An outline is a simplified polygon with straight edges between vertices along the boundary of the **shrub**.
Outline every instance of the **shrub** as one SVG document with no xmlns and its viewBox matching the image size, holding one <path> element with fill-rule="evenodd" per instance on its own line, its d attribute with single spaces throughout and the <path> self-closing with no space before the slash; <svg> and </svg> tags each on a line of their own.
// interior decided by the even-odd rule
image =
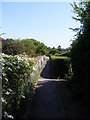
<svg viewBox="0 0 90 120">
<path fill-rule="evenodd" d="M 78 41 L 72 48 L 71 54 L 72 68 L 74 74 L 73 75 L 73 92 L 76 93 L 76 97 L 80 100 L 86 103 L 87 105 L 88 99 L 88 82 L 89 78 L 88 80 L 89 77 L 88 64 L 90 60 L 90 56 L 89 58 L 90 52 L 90 42 L 88 36 L 90 35 L 86 36 L 86 40 L 84 36 L 83 36 L 84 38 L 78 40 Z"/>
<path fill-rule="evenodd" d="M 76 98 L 87 105 L 88 107 L 88 90 L 89 92 L 88 88 L 89 74 L 89 70 L 88 65 L 90 61 L 90 1 L 88 2 L 80 2 L 78 5 L 74 2 L 73 6 L 72 4 L 73 10 L 76 15 L 77 16 L 73 17 L 76 21 L 79 21 L 81 25 L 80 26 L 79 28 L 72 29 L 77 32 L 76 37 L 72 44 L 71 53 L 71 59 L 72 65 L 73 77 L 72 82 L 73 80 L 72 84 L 73 83 L 72 87 L 73 89 L 73 93 L 75 94 L 75 98 Z"/>
<path fill-rule="evenodd" d="M 32 90 L 33 85 L 31 81 L 31 74 L 33 70 L 33 66 L 37 63 L 36 62 L 33 58 L 29 58 L 22 55 L 20 56 L 11 56 L 10 54 L 10 56 L 3 54 L 5 55 L 1 54 L 3 55 L 0 54 L 0 58 L 1 58 L 0 64 L 2 67 L 2 106 L 3 116 L 2 114 L 3 119 L 13 119 L 17 116 L 21 106 L 22 102 L 25 103 L 26 99 L 27 101 L 28 96 Z"/>
<path fill-rule="evenodd" d="M 64 57 L 60 56 L 51 56 L 51 69 L 53 76 L 54 77 L 59 78 L 57 77 L 64 78 L 65 78 L 66 73 L 67 74 L 70 62 L 69 63 L 70 59 L 71 58 L 67 57 L 62 56 Z"/>
</svg>

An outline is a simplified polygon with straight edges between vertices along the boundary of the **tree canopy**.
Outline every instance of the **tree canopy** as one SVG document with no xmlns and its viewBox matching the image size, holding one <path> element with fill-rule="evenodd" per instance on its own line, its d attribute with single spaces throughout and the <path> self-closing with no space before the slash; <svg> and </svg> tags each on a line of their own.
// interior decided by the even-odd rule
<svg viewBox="0 0 90 120">
<path fill-rule="evenodd" d="M 8 55 L 12 54 L 10 55 L 23 54 L 24 53 L 28 55 L 33 56 L 43 55 L 47 53 L 47 46 L 46 46 L 42 43 L 34 39 L 29 39 L 15 40 L 11 38 L 10 38 L 6 39 L 6 40 L 2 45 L 2 52 L 6 54 L 10 54 Z"/>
</svg>

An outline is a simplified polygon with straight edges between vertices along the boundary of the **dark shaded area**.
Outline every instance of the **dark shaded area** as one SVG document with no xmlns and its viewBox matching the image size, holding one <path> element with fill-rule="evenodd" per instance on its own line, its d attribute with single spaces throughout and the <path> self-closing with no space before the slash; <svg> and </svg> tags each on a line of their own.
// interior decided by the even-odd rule
<svg viewBox="0 0 90 120">
<path fill-rule="evenodd" d="M 71 90 L 70 83 L 66 83 L 68 82 L 64 79 L 61 79 L 56 81 L 55 79 L 50 79 L 53 78 L 51 74 L 50 67 L 50 61 L 48 61 L 41 74 L 41 76 L 38 81 L 38 84 L 36 86 L 35 94 L 33 98 L 32 103 L 31 105 L 28 105 L 28 109 L 27 113 L 25 117 L 22 117 L 22 120 L 41 119 L 44 118 L 58 118 L 62 119 L 67 118 L 84 119 L 82 118 L 88 119 L 88 109 L 80 103 L 79 103 L 76 101 L 74 99 L 72 95 Z"/>
<path fill-rule="evenodd" d="M 47 63 L 43 70 L 42 71 L 40 75 L 42 78 L 53 79 L 54 78 L 52 74 L 50 65 L 50 61 L 51 60 L 47 61 Z"/>
<path fill-rule="evenodd" d="M 72 87 L 70 83 L 67 81 L 63 79 L 62 80 L 54 81 L 53 81 L 57 89 L 59 98 L 62 104 L 62 105 L 64 112 L 64 117 L 67 118 L 83 119 L 88 120 L 86 119 L 90 118 L 90 115 L 88 113 L 88 108 L 85 104 L 81 104 L 83 103 L 75 99 L 74 95 L 72 91 Z"/>
<path fill-rule="evenodd" d="M 73 85 L 73 91 L 75 95 L 76 98 L 79 98 L 80 101 L 80 98 L 82 102 L 88 106 L 90 99 L 90 97 L 88 95 L 89 90 L 88 88 L 88 84 L 90 72 L 89 68 L 90 58 L 90 2 L 89 0 L 87 5 L 87 2 L 81 2 L 81 0 L 79 4 L 73 4 L 73 10 L 76 16 L 75 20 L 80 22 L 80 28 L 79 26 L 77 33 L 76 31 L 76 36 L 77 36 L 73 42 L 72 40 L 71 49 L 71 58 L 73 74 L 73 81 L 72 79 Z M 82 14 L 79 14 L 80 13 Z M 75 32 L 75 29 L 74 30 Z"/>
<path fill-rule="evenodd" d="M 69 60 L 71 60 L 67 57 L 62 57 L 52 56 L 50 62 L 51 71 L 53 75 L 54 78 L 57 78 L 64 79 L 66 74 L 68 73 L 69 65 L 70 65 Z"/>
</svg>

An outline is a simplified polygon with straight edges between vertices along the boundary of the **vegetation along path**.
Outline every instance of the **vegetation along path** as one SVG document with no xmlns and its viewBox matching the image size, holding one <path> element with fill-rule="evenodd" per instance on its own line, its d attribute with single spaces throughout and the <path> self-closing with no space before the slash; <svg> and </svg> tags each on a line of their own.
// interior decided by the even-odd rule
<svg viewBox="0 0 90 120">
<path fill-rule="evenodd" d="M 87 108 L 78 102 L 73 99 L 70 88 L 70 85 L 67 84 L 66 80 L 62 79 L 53 79 L 50 68 L 50 62 L 49 60 L 41 73 L 37 83 L 34 96 L 32 102 L 32 104 L 28 105 L 26 114 L 20 119 L 25 120 L 30 120 L 34 118 L 83 118 L 88 119 L 88 112 Z"/>
<path fill-rule="evenodd" d="M 58 103 L 58 100 L 57 91 L 54 84 L 53 79 L 51 79 L 50 70 L 50 62 L 48 61 L 40 76 L 40 77 L 36 86 L 36 90 L 35 95 L 32 102 L 31 110 L 29 111 L 32 111 L 28 113 L 28 118 L 26 119 L 35 118 L 63 118 L 63 113 L 62 108 L 60 104 L 60 100 Z"/>
</svg>

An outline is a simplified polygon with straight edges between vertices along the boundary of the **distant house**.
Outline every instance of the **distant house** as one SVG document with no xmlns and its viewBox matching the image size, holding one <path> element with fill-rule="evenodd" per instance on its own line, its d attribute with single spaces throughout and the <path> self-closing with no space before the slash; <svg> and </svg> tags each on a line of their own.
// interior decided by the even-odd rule
<svg viewBox="0 0 90 120">
<path fill-rule="evenodd" d="M 62 51 L 65 52 L 68 50 L 64 48 L 63 49 L 62 47 Z"/>
<path fill-rule="evenodd" d="M 60 51 L 60 54 L 64 54 L 63 53 L 68 51 L 66 50 L 68 49 L 62 48 L 62 51 Z"/>
</svg>

